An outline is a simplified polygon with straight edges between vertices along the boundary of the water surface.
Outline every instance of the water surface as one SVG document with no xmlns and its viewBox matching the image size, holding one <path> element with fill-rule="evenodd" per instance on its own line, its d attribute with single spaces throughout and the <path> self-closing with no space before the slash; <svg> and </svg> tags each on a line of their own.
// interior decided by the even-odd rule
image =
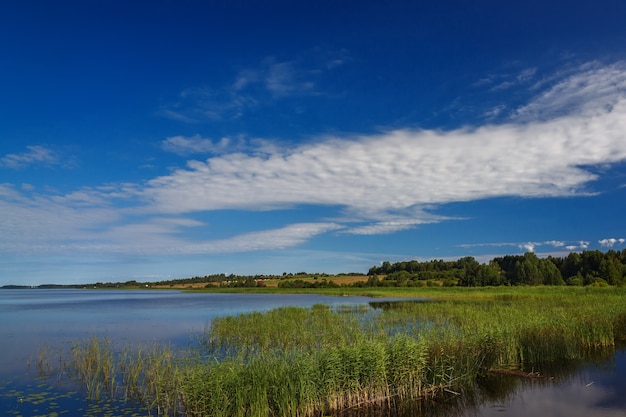
<svg viewBox="0 0 626 417">
<path fill-rule="evenodd" d="M 54 346 L 95 335 L 108 337 L 117 342 L 165 342 L 177 345 L 187 344 L 195 334 L 203 331 L 215 317 L 257 311 L 263 311 L 282 306 L 295 306 L 308 307 L 315 304 L 342 305 L 366 304 L 373 299 L 366 297 L 340 297 L 309 294 L 244 294 L 190 293 L 171 290 L 91 290 L 69 289 L 15 289 L 11 290 L 0 290 L 0 380 L 8 375 L 22 375 L 27 373 L 26 365 L 29 359 L 36 356 L 42 345 Z"/>
<path fill-rule="evenodd" d="M 527 380 L 517 378 L 508 382 L 513 384 L 514 390 L 504 393 L 498 398 L 488 399 L 474 410 L 462 415 L 469 417 L 475 416 L 488 417 L 562 416 L 573 417 L 626 417 L 626 351 L 620 350 L 614 357 L 592 364 L 588 363 L 576 366 L 565 375 L 557 377 L 555 381 Z"/>
<path fill-rule="evenodd" d="M 28 367 L 43 346 L 55 347 L 64 346 L 91 336 L 105 336 L 121 345 L 149 342 L 186 346 L 218 316 L 268 310 L 282 306 L 308 307 L 320 303 L 331 305 L 366 305 L 373 300 L 367 297 L 338 297 L 317 295 L 184 293 L 171 290 L 125 290 L 21 289 L 17 290 L 0 290 L 0 415 L 82 416 L 131 415 L 137 410 L 120 408 L 112 409 L 112 404 L 88 404 L 80 394 L 70 393 L 68 387 L 51 388 L 37 380 L 37 371 Z M 586 364 L 576 364 L 560 373 L 554 381 L 542 381 L 506 378 L 493 382 L 490 388 L 477 395 L 478 401 L 458 407 L 435 406 L 409 412 L 406 416 L 487 417 L 556 416 L 580 417 L 587 416 L 626 416 L 626 352 L 620 351 L 604 360 Z M 394 299 L 377 299 L 376 301 L 394 301 Z"/>
</svg>

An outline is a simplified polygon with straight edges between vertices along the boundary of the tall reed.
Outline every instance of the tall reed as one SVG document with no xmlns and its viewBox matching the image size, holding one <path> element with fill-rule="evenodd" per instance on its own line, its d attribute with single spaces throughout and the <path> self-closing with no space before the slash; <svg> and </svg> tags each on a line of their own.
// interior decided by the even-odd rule
<svg viewBox="0 0 626 417">
<path fill-rule="evenodd" d="M 398 407 L 404 402 L 445 395 L 459 395 L 494 368 L 519 369 L 533 368 L 543 363 L 584 358 L 594 352 L 612 350 L 618 341 L 626 339 L 626 289 L 602 289 L 581 291 L 577 289 L 518 288 L 468 291 L 463 299 L 455 292 L 451 300 L 381 304 L 374 309 L 352 308 L 335 308 L 319 305 L 307 309 L 291 307 L 215 319 L 193 352 L 182 354 L 166 348 L 126 349 L 115 355 L 107 340 L 91 339 L 75 348 L 71 364 L 72 374 L 84 382 L 89 395 L 122 395 L 129 400 L 137 401 L 157 414 L 200 416 L 309 416 L 333 414 L 369 406 Z"/>
</svg>

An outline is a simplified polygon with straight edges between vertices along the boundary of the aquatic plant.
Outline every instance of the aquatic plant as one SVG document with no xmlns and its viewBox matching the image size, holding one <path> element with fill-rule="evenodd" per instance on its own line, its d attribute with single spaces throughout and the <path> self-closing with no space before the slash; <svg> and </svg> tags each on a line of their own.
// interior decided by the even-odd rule
<svg viewBox="0 0 626 417">
<path fill-rule="evenodd" d="M 466 290 L 464 295 L 452 289 L 446 300 L 381 304 L 372 309 L 346 307 L 336 308 L 320 305 L 309 308 L 291 307 L 215 319 L 194 348 L 183 352 L 161 347 L 114 349 L 107 339 L 91 339 L 75 346 L 67 364 L 68 373 L 83 382 L 87 395 L 96 398 L 101 395 L 120 396 L 140 403 L 156 414 L 202 416 L 307 416 L 337 414 L 354 409 L 373 406 L 393 408 L 409 401 L 451 395 L 458 396 L 495 370 L 542 369 L 543 364 L 584 358 L 596 352 L 612 351 L 618 341 L 626 339 L 626 290 L 615 288 L 521 288 Z"/>
</svg>

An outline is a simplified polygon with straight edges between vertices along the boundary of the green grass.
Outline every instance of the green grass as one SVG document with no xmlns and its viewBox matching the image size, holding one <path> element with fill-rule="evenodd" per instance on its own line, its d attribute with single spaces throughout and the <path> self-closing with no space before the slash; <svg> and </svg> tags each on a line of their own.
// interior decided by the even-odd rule
<svg viewBox="0 0 626 417">
<path fill-rule="evenodd" d="M 123 396 L 163 415 L 218 416 L 302 416 L 325 415 L 368 406 L 395 407 L 404 402 L 467 391 L 482 376 L 498 369 L 541 369 L 544 364 L 583 359 L 600 352 L 612 352 L 619 343 L 626 341 L 626 288 L 578 288 L 532 287 L 469 289 L 426 287 L 417 289 L 354 289 L 353 295 L 365 290 L 389 297 L 404 296 L 431 299 L 425 302 L 381 303 L 372 308 L 348 307 L 335 309 L 322 305 L 306 308 L 285 307 L 262 313 L 252 313 L 215 319 L 193 351 L 177 352 L 161 347 L 115 350 L 107 340 L 91 339 L 75 347 L 67 365 L 70 374 L 82 381 L 89 396 Z"/>
</svg>

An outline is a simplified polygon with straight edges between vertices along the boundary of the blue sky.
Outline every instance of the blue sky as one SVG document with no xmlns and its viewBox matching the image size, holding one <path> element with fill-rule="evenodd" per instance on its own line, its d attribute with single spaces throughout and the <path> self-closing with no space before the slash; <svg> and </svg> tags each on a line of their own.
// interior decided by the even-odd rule
<svg viewBox="0 0 626 417">
<path fill-rule="evenodd" d="M 4 1 L 0 7 L 0 281 L 0 285 L 167 279 L 216 273 L 269 274 L 288 272 L 364 272 L 383 261 L 445 259 L 472 256 L 483 262 L 495 256 L 528 252 L 565 256 L 569 251 L 626 249 L 626 24 L 626 3 L 622 1 L 329 1 L 23 1 Z"/>
</svg>

